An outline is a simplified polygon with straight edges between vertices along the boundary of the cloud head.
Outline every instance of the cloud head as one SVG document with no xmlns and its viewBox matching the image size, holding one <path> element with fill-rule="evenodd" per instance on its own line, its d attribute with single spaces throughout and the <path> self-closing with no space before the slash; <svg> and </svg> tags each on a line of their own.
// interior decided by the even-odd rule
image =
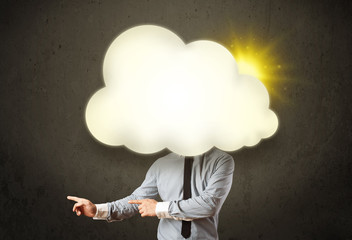
<svg viewBox="0 0 352 240">
<path fill-rule="evenodd" d="M 236 61 L 230 52 L 223 46 L 213 41 L 201 40 L 186 44 L 173 32 L 165 28 L 152 25 L 142 25 L 127 30 L 117 37 L 110 46 L 105 56 L 103 68 L 105 87 L 97 91 L 89 100 L 86 110 L 86 122 L 89 130 L 96 139 L 105 144 L 115 146 L 124 145 L 135 152 L 144 153 L 154 153 L 166 148 L 182 155 L 197 155 L 207 151 L 214 146 L 226 151 L 233 151 L 245 146 L 254 146 L 263 138 L 267 138 L 274 134 L 278 126 L 278 120 L 276 115 L 269 107 L 269 96 L 265 87 L 259 80 L 252 76 L 239 74 Z"/>
</svg>

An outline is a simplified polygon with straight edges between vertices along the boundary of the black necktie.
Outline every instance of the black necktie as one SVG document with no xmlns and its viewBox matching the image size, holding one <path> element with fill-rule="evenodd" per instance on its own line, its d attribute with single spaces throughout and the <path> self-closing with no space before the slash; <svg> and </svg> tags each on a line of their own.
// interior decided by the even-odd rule
<svg viewBox="0 0 352 240">
<path fill-rule="evenodd" d="M 192 171 L 193 157 L 185 157 L 184 168 L 184 178 L 183 195 L 183 199 L 185 200 L 189 198 L 191 198 L 191 175 Z M 191 234 L 191 221 L 182 221 L 182 227 L 181 234 L 185 239 L 189 238 Z"/>
</svg>

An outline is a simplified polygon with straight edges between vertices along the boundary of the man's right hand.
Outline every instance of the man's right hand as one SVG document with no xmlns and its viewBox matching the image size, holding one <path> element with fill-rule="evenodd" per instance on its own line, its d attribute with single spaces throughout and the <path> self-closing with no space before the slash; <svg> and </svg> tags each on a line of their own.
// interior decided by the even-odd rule
<svg viewBox="0 0 352 240">
<path fill-rule="evenodd" d="M 76 202 L 73 207 L 73 212 L 76 212 L 77 216 L 79 216 L 82 214 L 88 217 L 94 217 L 96 213 L 97 209 L 96 206 L 92 202 L 87 199 L 77 197 L 73 196 L 67 196 L 67 199 L 70 200 L 76 201 Z"/>
</svg>

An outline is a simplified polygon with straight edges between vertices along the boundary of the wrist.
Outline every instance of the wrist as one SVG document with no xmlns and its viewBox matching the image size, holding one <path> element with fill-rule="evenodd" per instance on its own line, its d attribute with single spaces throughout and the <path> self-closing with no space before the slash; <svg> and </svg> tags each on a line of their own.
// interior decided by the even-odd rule
<svg viewBox="0 0 352 240">
<path fill-rule="evenodd" d="M 94 217 L 93 215 L 94 218 L 97 214 L 97 208 L 95 204 L 93 204 L 93 213 Z"/>
</svg>

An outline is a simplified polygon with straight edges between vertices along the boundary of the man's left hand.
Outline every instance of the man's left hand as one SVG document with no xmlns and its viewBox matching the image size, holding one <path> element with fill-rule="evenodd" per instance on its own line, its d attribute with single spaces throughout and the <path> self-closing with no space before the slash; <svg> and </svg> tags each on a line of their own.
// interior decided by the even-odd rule
<svg viewBox="0 0 352 240">
<path fill-rule="evenodd" d="M 143 199 L 139 200 L 131 200 L 127 203 L 134 204 L 139 204 L 138 208 L 141 215 L 141 217 L 152 216 L 150 217 L 156 216 L 156 211 L 155 213 L 157 202 L 157 201 L 153 199 Z"/>
</svg>

